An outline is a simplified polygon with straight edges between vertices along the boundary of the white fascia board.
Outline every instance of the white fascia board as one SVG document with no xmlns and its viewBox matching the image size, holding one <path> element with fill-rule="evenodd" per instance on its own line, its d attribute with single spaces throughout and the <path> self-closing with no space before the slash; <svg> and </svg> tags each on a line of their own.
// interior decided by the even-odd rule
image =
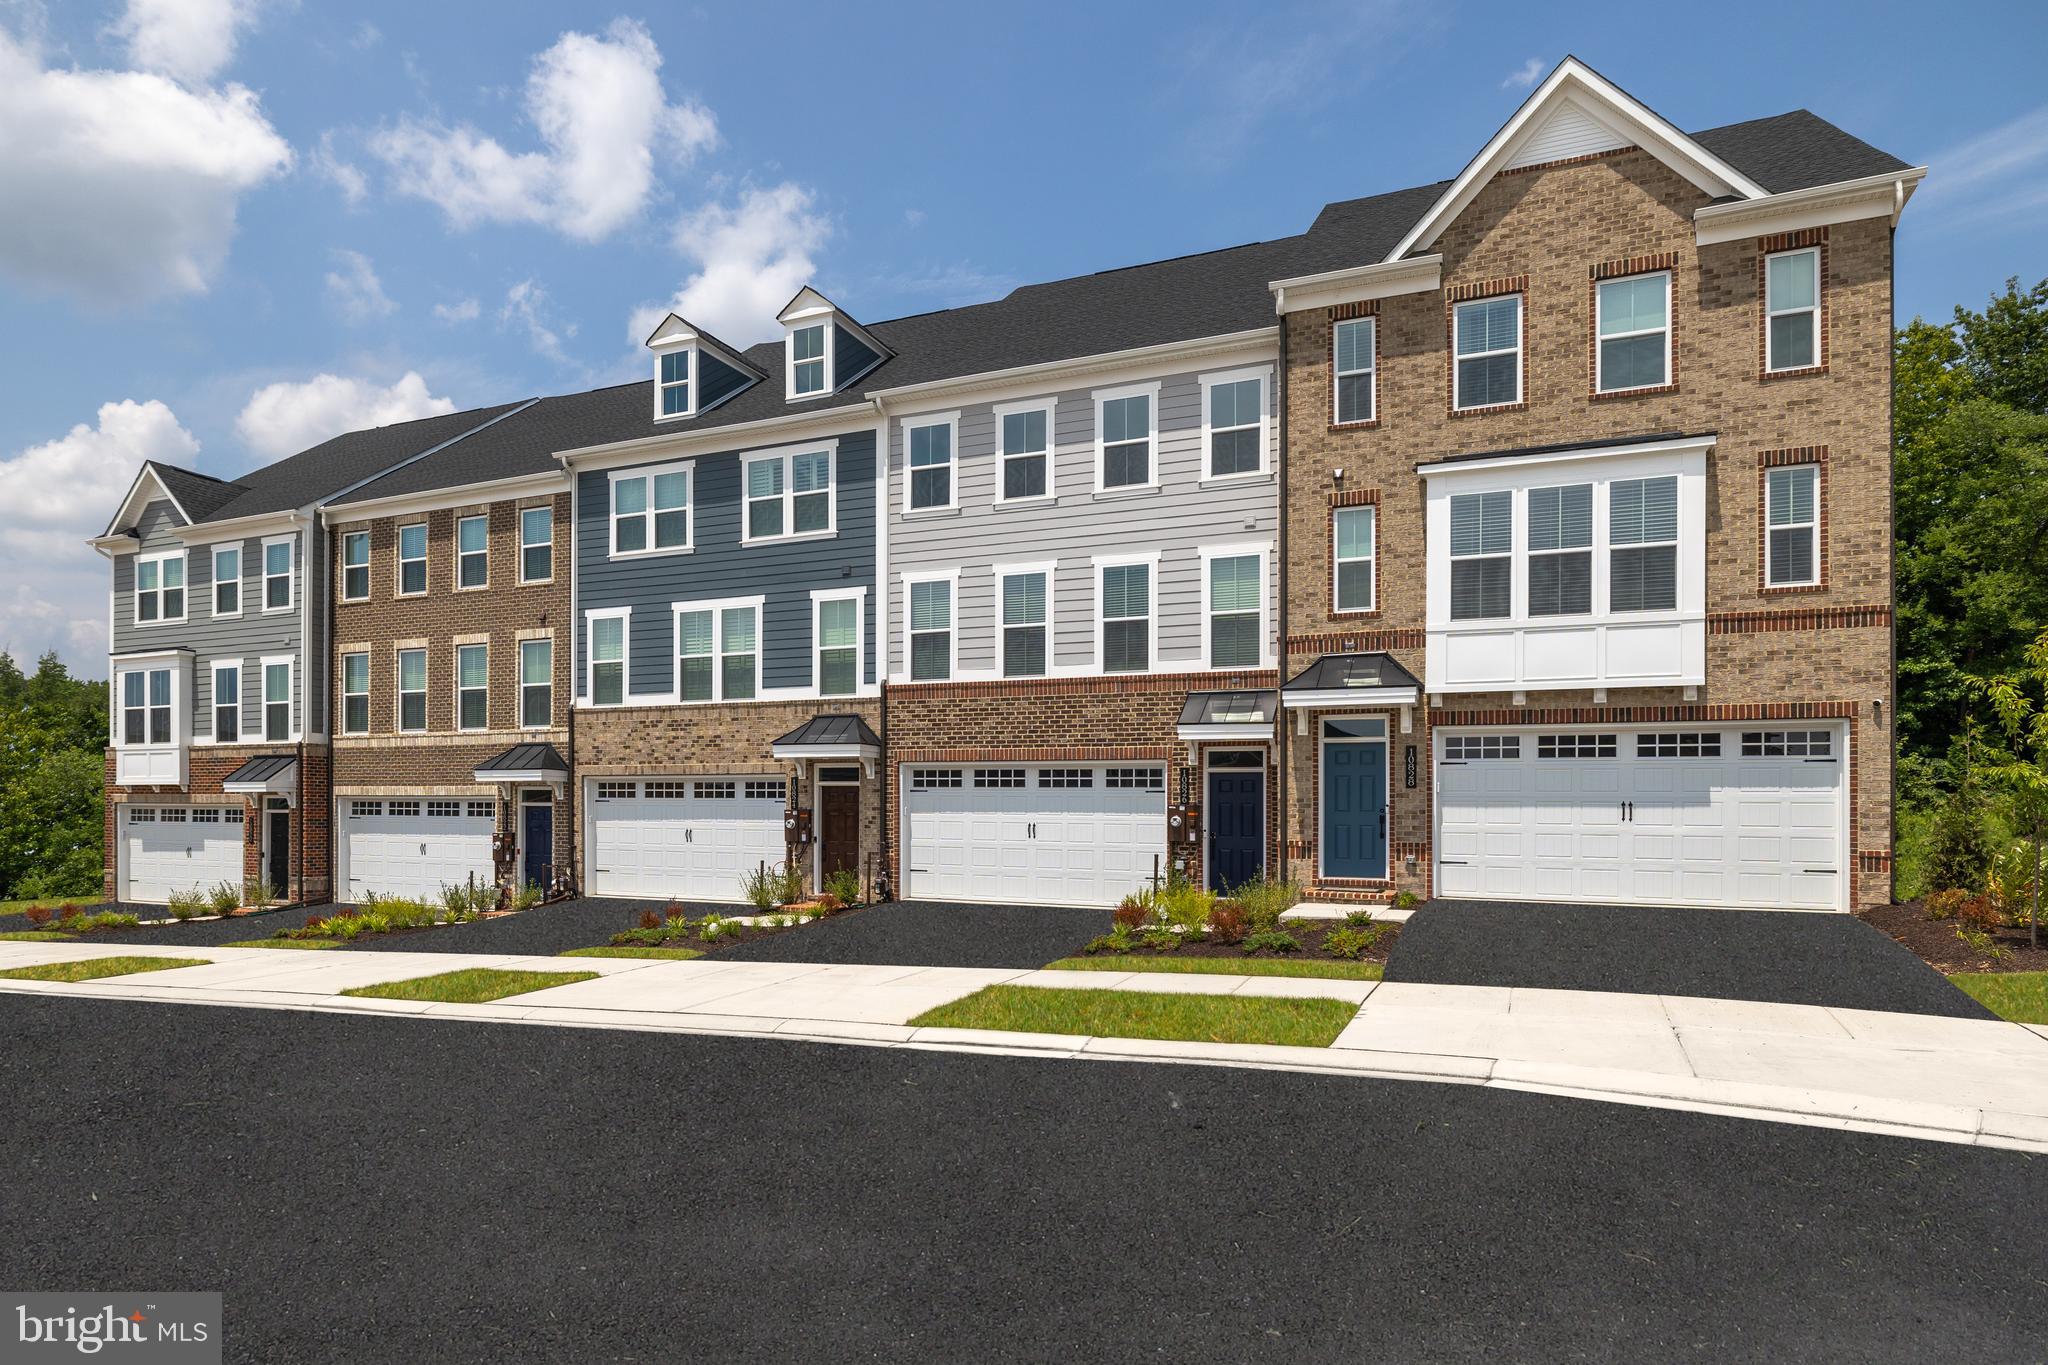
<svg viewBox="0 0 2048 1365">
<path fill-rule="evenodd" d="M 1177 737 L 1184 740 L 1209 741 L 1224 741 L 1252 744 L 1268 744 L 1274 735 L 1272 721 L 1254 723 L 1238 723 L 1194 724 L 1177 726 Z"/>
<path fill-rule="evenodd" d="M 565 471 L 545 471 L 536 474 L 470 484 L 422 493 L 336 505 L 331 503 L 321 508 L 321 521 L 329 527 L 387 516 L 395 516 L 567 491 L 571 483 Z"/>
<path fill-rule="evenodd" d="M 145 480 L 154 485 L 157 491 L 170 502 L 182 521 L 189 525 L 192 519 L 173 494 L 158 475 L 150 462 L 146 461 L 139 468 L 137 474 L 99 539 L 110 539 L 122 522 L 130 520 L 128 512 Z"/>
<path fill-rule="evenodd" d="M 1742 202 L 1705 205 L 1694 212 L 1697 245 L 1704 246 L 1884 216 L 1894 223 L 1927 172 L 1925 166 L 1779 194 Z"/>
<path fill-rule="evenodd" d="M 1417 705 L 1419 688 L 1336 688 L 1282 692 L 1283 707 L 1290 710 L 1337 707 L 1359 707 L 1370 708 Z"/>
<path fill-rule="evenodd" d="M 1445 460 L 1415 466 L 1415 472 L 1425 478 L 1457 475 L 1509 468 L 1521 468 L 1581 460 L 1679 453 L 1704 453 L 1717 445 L 1717 434 L 1674 438 L 1669 440 L 1580 447 L 1547 452 L 1465 460 Z"/>
<path fill-rule="evenodd" d="M 1113 371 L 1134 371 L 1119 378 L 1135 382 L 1155 367 L 1161 375 L 1180 371 L 1190 362 L 1240 356 L 1247 365 L 1277 358 L 1278 325 L 1234 333 L 1192 339 L 975 374 L 870 392 L 868 396 L 881 410 L 901 414 L 971 396 L 977 401 L 997 401 L 1014 389 L 1016 396 L 1042 396 L 1052 384 L 1068 379 L 1081 379 Z"/>
<path fill-rule="evenodd" d="M 168 646 L 155 650 L 110 654 L 109 659 L 111 663 L 129 664 L 156 661 L 175 661 L 181 656 L 191 656 L 196 652 L 189 646 Z"/>
<path fill-rule="evenodd" d="M 871 759 L 879 756 L 879 748 L 873 745 L 854 744 L 810 745 L 799 744 L 795 745 L 771 745 L 771 757 L 778 759 Z"/>
<path fill-rule="evenodd" d="M 1390 262 L 1382 262 L 1270 282 L 1268 288 L 1274 294 L 1276 314 L 1432 291 L 1440 288 L 1442 257 L 1439 253 Z"/>
<path fill-rule="evenodd" d="M 475 770 L 472 774 L 473 780 L 480 784 L 531 784 L 566 785 L 569 776 L 561 770 Z"/>
<path fill-rule="evenodd" d="M 140 548 L 140 539 L 128 534 L 123 533 L 90 538 L 86 543 L 106 558 L 114 558 L 124 554 L 130 554 L 138 552 Z"/>
<path fill-rule="evenodd" d="M 777 443 L 791 443 L 829 436 L 842 436 L 873 429 L 876 408 L 870 401 L 703 430 L 664 432 L 651 436 L 554 452 L 554 458 L 570 469 L 598 470 L 647 462 L 664 457 L 757 450 L 764 438 Z"/>
<path fill-rule="evenodd" d="M 201 545 L 260 536 L 295 532 L 307 525 L 307 515 L 301 511 L 287 509 L 226 520 L 202 522 L 181 527 L 172 533 L 174 538 L 187 545 Z"/>
</svg>

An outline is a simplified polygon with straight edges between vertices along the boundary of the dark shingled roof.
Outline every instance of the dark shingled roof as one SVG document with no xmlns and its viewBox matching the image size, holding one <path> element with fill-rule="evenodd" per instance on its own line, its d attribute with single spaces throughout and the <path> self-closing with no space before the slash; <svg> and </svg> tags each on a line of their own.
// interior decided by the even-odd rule
<svg viewBox="0 0 2048 1365">
<path fill-rule="evenodd" d="M 1864 142 L 1802 108 L 1776 116 L 1727 125 L 1691 134 L 1693 139 L 1774 194 L 1904 170 L 1909 164 Z"/>
<path fill-rule="evenodd" d="M 1327 654 L 1305 668 L 1283 687 L 1282 691 L 1316 691 L 1352 688 L 1420 688 L 1419 680 L 1388 653 L 1375 652 L 1352 654 Z"/>
<path fill-rule="evenodd" d="M 1490 459 L 1535 456 L 1573 450 L 1619 448 L 1672 441 L 1712 439 L 1718 434 L 1714 432 L 1691 433 L 1671 431 L 1610 438 L 1603 438 L 1459 453 L 1420 463 L 1417 468 L 1430 468 L 1440 465 Z"/>
<path fill-rule="evenodd" d="M 145 463 L 188 516 L 196 520 L 205 520 L 214 511 L 248 491 L 244 485 L 225 481 L 198 472 L 152 460 Z"/>
<path fill-rule="evenodd" d="M 1191 692 L 1186 698 L 1177 723 L 1181 726 L 1235 724 L 1270 727 L 1277 708 L 1277 694 L 1270 690 L 1260 691 Z"/>
<path fill-rule="evenodd" d="M 860 716 L 845 714 L 825 714 L 815 716 L 798 727 L 773 741 L 771 748 L 799 746 L 842 746 L 854 744 L 879 747 L 880 739 Z"/>
<path fill-rule="evenodd" d="M 264 782 L 293 768 L 296 762 L 295 755 L 284 754 L 280 755 L 261 755 L 247 760 L 223 780 L 223 786 Z"/>
<path fill-rule="evenodd" d="M 473 771 L 478 774 L 493 772 L 568 772 L 568 765 L 552 744 L 542 742 L 515 745 L 479 763 Z"/>
</svg>

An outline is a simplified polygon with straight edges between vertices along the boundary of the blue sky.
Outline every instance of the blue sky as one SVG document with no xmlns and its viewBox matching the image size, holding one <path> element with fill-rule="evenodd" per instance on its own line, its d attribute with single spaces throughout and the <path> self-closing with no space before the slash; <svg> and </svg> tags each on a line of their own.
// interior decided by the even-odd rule
<svg viewBox="0 0 2048 1365">
<path fill-rule="evenodd" d="M 1957 301 L 1977 305 L 2009 275 L 2048 276 L 2048 94 L 2038 77 L 2048 12 L 2035 5 L 1863 6 L 1849 25 L 1835 6 L 1720 5 L 1697 27 L 1672 10 L 1455 4 L 719 6 L 253 0 L 0 0 L 0 508 L 0 646 L 26 657 L 53 646 L 88 674 L 104 670 L 105 570 L 80 539 L 97 531 L 143 456 L 230 476 L 352 426 L 640 377 L 646 323 L 680 298 L 692 318 L 740 344 L 771 336 L 775 307 L 807 281 L 868 321 L 997 297 L 1013 285 L 1301 231 L 1322 203 L 1452 176 L 1558 58 L 1572 51 L 1685 129 L 1804 108 L 1933 171 L 1899 231 L 1898 315 L 1944 317 Z"/>
</svg>

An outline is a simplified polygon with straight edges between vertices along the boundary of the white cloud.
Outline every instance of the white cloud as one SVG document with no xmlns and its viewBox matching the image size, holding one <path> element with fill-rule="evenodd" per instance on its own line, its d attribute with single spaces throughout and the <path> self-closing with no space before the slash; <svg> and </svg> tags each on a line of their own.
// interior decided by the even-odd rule
<svg viewBox="0 0 2048 1365">
<path fill-rule="evenodd" d="M 742 347 L 780 335 L 774 315 L 814 276 L 814 254 L 831 232 L 830 219 L 815 210 L 812 192 L 791 182 L 766 189 L 747 188 L 736 205 L 709 204 L 683 217 L 675 227 L 674 244 L 697 267 L 669 303 L 635 310 L 629 323 L 635 345 L 643 341 L 667 311 L 672 310 L 734 345 Z"/>
<path fill-rule="evenodd" d="M 882 287 L 892 292 L 931 298 L 942 307 L 953 307 L 1000 298 L 1015 289 L 1021 281 L 1013 276 L 981 269 L 968 262 L 957 262 L 889 276 L 879 281 Z"/>
<path fill-rule="evenodd" d="M 341 268 L 325 274 L 325 287 L 329 302 L 346 321 L 361 323 L 386 317 L 396 311 L 397 305 L 386 294 L 369 258 L 360 252 L 338 248 L 332 253 Z"/>
<path fill-rule="evenodd" d="M 434 305 L 432 309 L 433 316 L 441 321 L 452 324 L 473 321 L 480 316 L 480 302 L 471 296 L 452 304 L 443 303 Z"/>
<path fill-rule="evenodd" d="M 368 187 L 367 177 L 359 167 L 345 160 L 335 151 L 333 131 L 323 132 L 310 161 L 311 168 L 315 174 L 331 183 L 338 189 L 347 205 L 353 207 L 359 205 L 367 195 Z"/>
<path fill-rule="evenodd" d="M 142 70 L 160 73 L 194 85 L 210 81 L 232 62 L 240 31 L 254 21 L 256 6 L 249 0 L 127 0 L 125 12 L 112 26 L 112 32 L 126 43 L 132 65 Z"/>
<path fill-rule="evenodd" d="M 922 226 L 927 219 L 927 212 L 921 208 L 911 207 L 905 209 L 903 215 L 905 224 L 913 229 Z"/>
<path fill-rule="evenodd" d="M 110 304 L 161 294 L 205 292 L 226 257 L 241 196 L 291 166 L 292 150 L 263 116 L 255 93 L 237 84 L 218 89 L 185 89 L 162 75 L 115 71 L 44 70 L 39 52 L 0 30 L 0 185 L 7 187 L 0 222 L 0 270 L 33 287 L 58 289 Z"/>
<path fill-rule="evenodd" d="M 359 378 L 323 373 L 303 382 L 284 381 L 270 384 L 255 391 L 236 419 L 236 430 L 248 447 L 265 460 L 292 455 L 341 433 L 456 411 L 456 404 L 448 398 L 432 396 L 424 379 L 416 371 L 410 371 L 387 387 Z"/>
<path fill-rule="evenodd" d="M 1502 83 L 1502 89 L 1527 89 L 1533 87 L 1547 70 L 1541 59 L 1532 57 L 1506 77 Z"/>
<path fill-rule="evenodd" d="M 367 21 L 362 21 L 350 39 L 350 45 L 358 51 L 366 50 L 378 44 L 382 37 L 381 30 L 374 24 Z"/>
<path fill-rule="evenodd" d="M 1969 224 L 1993 224 L 2022 218 L 2032 223 L 2048 205 L 2048 107 L 2044 105 L 1944 151 L 1930 161 L 1934 169 L 1916 198 L 1914 217 L 1929 214 L 1939 218 L 1945 230 Z"/>
<path fill-rule="evenodd" d="M 547 321 L 547 292 L 537 282 L 529 278 L 511 286 L 497 318 L 501 327 L 515 328 L 525 333 L 535 352 L 558 363 L 566 364 L 570 361 L 561 344 L 563 335 L 573 338 L 577 329 L 573 324 L 565 326 L 559 334 Z"/>
<path fill-rule="evenodd" d="M 436 203 L 457 229 L 485 222 L 525 222 L 548 226 L 578 240 L 598 241 L 639 215 L 653 192 L 657 150 L 663 166 L 681 166 L 718 140 L 712 112 L 692 102 L 669 103 L 660 82 L 661 53 L 644 26 L 621 18 L 600 37 L 570 31 L 534 60 L 524 96 L 525 111 L 547 150 L 516 153 L 469 125 L 456 127 L 407 117 L 372 138 L 371 149 L 388 164 L 398 190 Z"/>
</svg>

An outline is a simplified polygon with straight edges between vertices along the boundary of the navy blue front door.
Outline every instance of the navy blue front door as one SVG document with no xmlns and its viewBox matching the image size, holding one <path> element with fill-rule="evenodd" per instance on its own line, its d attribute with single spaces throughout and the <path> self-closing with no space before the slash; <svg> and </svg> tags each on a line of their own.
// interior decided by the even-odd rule
<svg viewBox="0 0 2048 1365">
<path fill-rule="evenodd" d="M 1262 771 L 1217 770 L 1209 773 L 1206 816 L 1207 844 L 1207 886 L 1220 894 L 1252 880 L 1263 872 L 1264 818 L 1264 779 Z"/>
<path fill-rule="evenodd" d="M 523 823 L 523 853 L 521 877 L 522 884 L 536 884 L 545 889 L 548 883 L 547 865 L 553 860 L 552 835 L 552 806 L 548 804 L 529 804 L 521 807 Z"/>
<path fill-rule="evenodd" d="M 1387 876 L 1386 806 L 1386 745 L 1382 742 L 1325 742 L 1321 768 L 1323 840 L 1322 873 L 1328 877 L 1379 879 Z"/>
</svg>

